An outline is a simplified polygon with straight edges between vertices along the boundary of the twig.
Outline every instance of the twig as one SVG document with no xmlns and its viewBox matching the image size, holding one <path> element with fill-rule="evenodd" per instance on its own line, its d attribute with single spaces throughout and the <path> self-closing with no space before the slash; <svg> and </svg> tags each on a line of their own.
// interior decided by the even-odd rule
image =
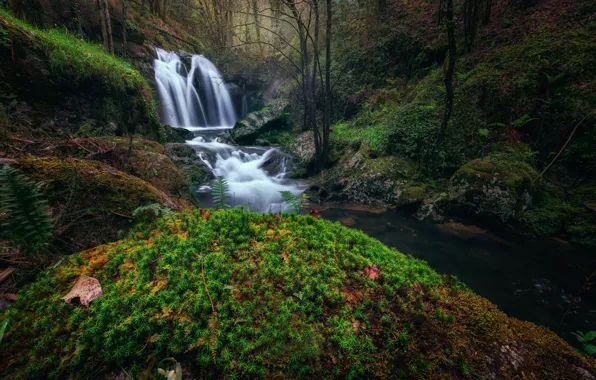
<svg viewBox="0 0 596 380">
<path fill-rule="evenodd" d="M 583 122 L 590 114 L 587 114 L 574 128 L 571 133 L 569 137 L 561 149 L 548 166 L 532 181 L 532 184 L 536 182 L 554 163 L 562 153 L 563 151 L 569 143 L 574 135 L 574 134 L 578 128 Z"/>
<path fill-rule="evenodd" d="M 113 211 L 112 210 L 112 214 L 125 218 L 129 219 L 133 219 L 134 220 L 135 218 L 131 216 L 126 215 Z"/>
</svg>

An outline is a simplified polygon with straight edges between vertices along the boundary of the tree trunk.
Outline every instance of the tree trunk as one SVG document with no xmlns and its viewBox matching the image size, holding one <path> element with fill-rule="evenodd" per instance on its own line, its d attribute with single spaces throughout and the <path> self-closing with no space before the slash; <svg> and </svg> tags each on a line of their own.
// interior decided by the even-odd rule
<svg viewBox="0 0 596 380">
<path fill-rule="evenodd" d="M 100 16 L 103 16 L 101 20 L 103 25 L 102 28 L 102 34 L 104 38 L 104 48 L 113 55 L 114 53 L 114 47 L 112 35 L 111 20 L 107 0 L 100 0 Z"/>
<path fill-rule="evenodd" d="M 81 38 L 83 37 L 83 33 L 81 19 L 82 18 L 79 5 L 77 0 L 71 0 L 71 10 L 74 15 L 74 20 L 77 31 L 78 36 Z"/>
<path fill-rule="evenodd" d="M 127 56 L 127 0 L 121 0 L 122 2 L 122 56 L 126 58 Z"/>
<path fill-rule="evenodd" d="M 446 97 L 445 110 L 438 137 L 438 143 L 441 144 L 445 137 L 448 124 L 453 108 L 453 78 L 456 54 L 455 26 L 453 10 L 453 0 L 446 0 L 446 16 L 447 20 L 446 22 L 448 38 L 448 47 L 449 51 L 448 64 L 445 74 L 444 80 L 446 92 Z"/>
<path fill-rule="evenodd" d="M 109 46 L 107 32 L 105 18 L 105 13 L 103 9 L 103 2 L 106 0 L 97 0 L 96 2 L 98 11 L 99 13 L 102 36 L 105 51 L 109 52 Z"/>
<path fill-rule="evenodd" d="M 483 24 L 486 25 L 490 22 L 491 11 L 492 5 L 492 0 L 486 0 L 485 3 L 485 5 L 483 17 Z"/>
<path fill-rule="evenodd" d="M 315 140 L 316 160 L 320 168 L 323 164 L 324 158 L 321 132 L 318 127 L 317 116 L 316 91 L 316 81 L 319 56 L 319 28 L 320 24 L 319 11 L 319 5 L 318 0 L 312 0 L 312 4 L 314 11 L 315 18 L 314 23 L 314 33 L 312 65 L 312 73 L 311 73 L 309 89 L 310 90 L 309 97 L 309 102 L 312 128 L 314 133 Z"/>
<path fill-rule="evenodd" d="M 331 82 L 330 76 L 331 66 L 331 48 L 332 26 L 332 0 L 326 0 L 326 14 L 327 18 L 326 23 L 326 41 L 325 74 L 325 112 L 323 136 L 323 159 L 325 166 L 328 162 L 329 158 L 329 143 L 330 127 L 332 123 L 332 105 Z"/>
</svg>

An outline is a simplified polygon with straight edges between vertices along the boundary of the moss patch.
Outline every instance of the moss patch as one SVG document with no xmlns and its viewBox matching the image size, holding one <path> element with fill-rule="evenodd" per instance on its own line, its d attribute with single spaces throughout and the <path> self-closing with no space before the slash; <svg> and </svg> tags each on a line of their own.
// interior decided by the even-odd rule
<svg viewBox="0 0 596 380">
<path fill-rule="evenodd" d="M 174 209 L 178 208 L 173 199 L 147 182 L 118 170 L 102 162 L 71 158 L 43 157 L 26 156 L 18 159 L 16 165 L 31 179 L 45 183 L 44 191 L 48 198 L 56 219 L 59 237 L 64 245 L 64 252 L 71 252 L 115 240 L 120 230 L 128 230 L 133 226 L 132 213 L 137 207 L 154 203 L 158 203 L 165 207 Z"/>
<path fill-rule="evenodd" d="M 169 220 L 160 220 L 155 231 L 140 228 L 124 241 L 74 255 L 61 266 L 41 276 L 37 282 L 24 289 L 6 316 L 9 321 L 3 360 L 4 375 L 58 377 L 126 370 L 134 374 L 155 373 L 157 363 L 165 357 L 174 357 L 196 376 L 261 377 L 313 376 L 318 377 L 454 377 L 521 376 L 554 378 L 596 370 L 596 362 L 580 355 L 549 330 L 504 316 L 495 306 L 449 279 L 443 278 L 419 261 L 397 252 L 355 230 L 307 216 L 245 213 L 241 211 L 219 211 L 193 210 Z M 99 279 L 105 294 L 88 308 L 68 305 L 60 299 L 82 273 Z"/>
</svg>

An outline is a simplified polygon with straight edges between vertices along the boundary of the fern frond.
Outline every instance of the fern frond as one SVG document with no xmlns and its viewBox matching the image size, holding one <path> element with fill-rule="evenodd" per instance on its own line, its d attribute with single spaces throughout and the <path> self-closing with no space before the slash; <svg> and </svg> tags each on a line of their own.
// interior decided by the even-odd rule
<svg viewBox="0 0 596 380">
<path fill-rule="evenodd" d="M 32 253 L 41 249 L 47 244 L 53 235 L 54 225 L 47 200 L 42 195 L 42 184 L 34 182 L 21 174 L 15 169 L 5 165 L 0 171 L 0 209 L 5 215 L 2 225 L 2 236 L 10 240 L 12 244 L 27 253 Z"/>
<path fill-rule="evenodd" d="M 303 194 L 296 195 L 289 191 L 280 191 L 281 196 L 284 203 L 288 204 L 291 209 L 298 213 L 302 211 L 306 198 L 307 197 Z"/>
<path fill-rule="evenodd" d="M 221 176 L 219 176 L 213 180 L 212 185 L 212 189 L 213 203 L 215 208 L 222 209 L 230 207 L 227 203 L 226 205 L 227 200 L 231 198 L 229 191 L 229 185 L 225 178 Z"/>
</svg>

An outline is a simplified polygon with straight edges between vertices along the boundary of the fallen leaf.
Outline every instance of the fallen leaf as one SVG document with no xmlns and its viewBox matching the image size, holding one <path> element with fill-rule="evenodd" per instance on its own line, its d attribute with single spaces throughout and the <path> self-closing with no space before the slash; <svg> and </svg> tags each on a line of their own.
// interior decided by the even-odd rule
<svg viewBox="0 0 596 380">
<path fill-rule="evenodd" d="M 417 281 L 415 281 L 413 285 L 413 292 L 417 294 L 422 292 L 423 290 L 423 288 L 421 284 Z"/>
<path fill-rule="evenodd" d="M 352 322 L 352 327 L 355 333 L 357 334 L 359 331 L 361 323 L 357 320 L 353 318 L 352 317 L 351 324 Z"/>
<path fill-rule="evenodd" d="M 309 213 L 309 215 L 315 218 L 318 218 L 319 216 L 318 211 L 313 209 L 311 209 Z"/>
<path fill-rule="evenodd" d="M 79 298 L 81 304 L 88 307 L 90 302 L 94 300 L 103 296 L 103 293 L 99 281 L 95 278 L 83 275 L 78 278 L 75 284 L 69 293 L 62 298 L 69 304 L 73 298 Z"/>
<path fill-rule="evenodd" d="M 365 268 L 364 271 L 364 275 L 371 279 L 375 279 L 381 275 L 381 271 L 377 264 L 375 264 L 370 267 Z"/>
</svg>

